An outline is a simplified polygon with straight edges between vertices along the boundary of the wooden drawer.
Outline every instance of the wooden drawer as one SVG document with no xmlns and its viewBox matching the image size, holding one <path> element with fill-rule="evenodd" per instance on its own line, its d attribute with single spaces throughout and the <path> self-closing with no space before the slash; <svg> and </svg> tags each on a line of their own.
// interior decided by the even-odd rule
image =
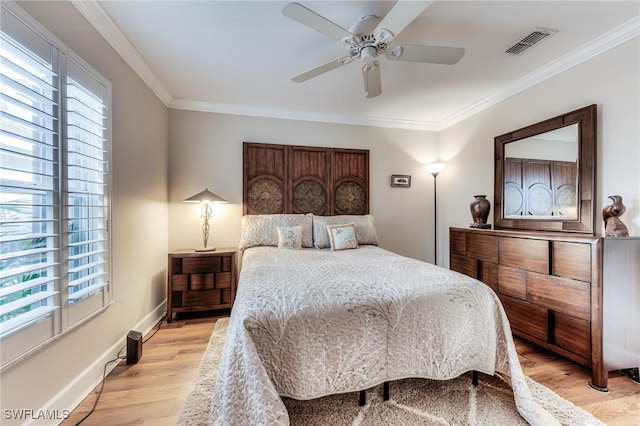
<svg viewBox="0 0 640 426">
<path fill-rule="evenodd" d="M 498 262 L 498 237 L 487 235 L 470 233 L 466 235 L 466 252 L 467 256 L 473 258 L 484 261 L 497 264 Z"/>
<path fill-rule="evenodd" d="M 475 259 L 471 259 L 467 257 L 453 254 L 450 254 L 450 269 L 457 272 L 464 274 L 473 278 L 478 278 L 477 266 L 477 262 Z"/>
<path fill-rule="evenodd" d="M 528 273 L 526 285 L 527 287 L 527 301 L 534 303 L 552 310 L 583 319 L 590 320 L 591 311 L 591 305 L 590 284 L 580 281 L 533 273 Z"/>
<path fill-rule="evenodd" d="M 179 274 L 181 275 L 174 275 L 171 277 L 172 283 L 172 290 L 177 291 L 184 291 L 188 290 L 189 280 L 189 275 L 185 275 Z"/>
<path fill-rule="evenodd" d="M 182 258 L 170 258 L 170 268 L 172 272 L 172 274 L 183 274 L 182 269 Z"/>
<path fill-rule="evenodd" d="M 580 243 L 552 241 L 552 274 L 563 277 L 589 282 L 591 281 L 591 245 Z"/>
<path fill-rule="evenodd" d="M 182 296 L 183 292 L 179 291 L 172 291 L 171 307 L 177 308 L 178 307 L 182 307 Z"/>
<path fill-rule="evenodd" d="M 221 260 L 221 271 L 224 272 L 230 272 L 232 269 L 232 257 L 230 256 L 225 256 L 220 258 Z"/>
<path fill-rule="evenodd" d="M 190 274 L 190 290 L 205 290 L 214 288 L 214 273 L 205 273 L 201 274 Z M 176 289 L 174 286 L 174 290 Z"/>
<path fill-rule="evenodd" d="M 538 306 L 516 299 L 507 296 L 501 295 L 500 298 L 509 319 L 514 334 L 520 335 L 524 334 L 544 341 L 548 341 L 548 311 Z"/>
<path fill-rule="evenodd" d="M 493 289 L 494 292 L 498 293 L 499 289 L 498 284 L 498 265 L 496 264 L 485 262 L 481 262 L 480 269 L 480 280 Z"/>
<path fill-rule="evenodd" d="M 502 265 L 547 274 L 549 271 L 549 241 L 519 238 L 504 237 L 500 237 L 499 248 L 500 257 L 499 262 Z"/>
<path fill-rule="evenodd" d="M 182 293 L 183 302 L 183 306 L 187 306 L 195 308 L 198 307 L 206 307 L 210 309 L 213 305 L 217 305 L 221 304 L 221 292 L 218 290 L 204 290 L 202 291 L 188 291 Z"/>
<path fill-rule="evenodd" d="M 526 300 L 526 276 L 527 272 L 520 269 L 511 268 L 500 265 L 498 268 L 498 284 L 499 292 L 503 294 L 523 300 Z"/>
<path fill-rule="evenodd" d="M 231 286 L 231 273 L 229 272 L 223 272 L 215 274 L 215 289 L 230 288 Z"/>
<path fill-rule="evenodd" d="M 463 232 L 450 231 L 450 247 L 451 253 L 461 255 L 463 256 L 466 255 L 466 234 Z"/>
<path fill-rule="evenodd" d="M 199 257 L 186 257 L 182 259 L 182 274 L 199 274 L 216 272 L 220 272 L 222 269 L 222 264 L 221 257 L 215 256 L 203 256 Z"/>
<path fill-rule="evenodd" d="M 551 343 L 589 360 L 590 356 L 591 341 L 590 322 L 559 313 L 553 312 L 551 315 L 550 339 Z"/>
<path fill-rule="evenodd" d="M 227 304 L 231 303 L 231 290 L 230 288 L 226 288 L 221 291 L 221 303 L 223 304 Z"/>
</svg>

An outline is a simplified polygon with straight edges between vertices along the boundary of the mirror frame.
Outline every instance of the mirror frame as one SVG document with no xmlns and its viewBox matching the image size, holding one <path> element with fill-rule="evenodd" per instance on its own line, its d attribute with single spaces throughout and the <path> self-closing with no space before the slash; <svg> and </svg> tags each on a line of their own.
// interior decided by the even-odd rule
<svg viewBox="0 0 640 426">
<path fill-rule="evenodd" d="M 595 202 L 596 178 L 597 116 L 597 107 L 595 104 L 574 111 L 551 118 L 499 136 L 494 138 L 495 148 L 494 199 L 494 229 L 515 229 L 537 231 L 569 232 L 594 234 L 594 229 L 596 209 Z M 578 123 L 578 179 L 577 198 L 578 216 L 576 220 L 548 219 L 506 219 L 503 214 L 504 176 L 504 153 L 505 145 L 515 141 L 574 124 Z"/>
</svg>

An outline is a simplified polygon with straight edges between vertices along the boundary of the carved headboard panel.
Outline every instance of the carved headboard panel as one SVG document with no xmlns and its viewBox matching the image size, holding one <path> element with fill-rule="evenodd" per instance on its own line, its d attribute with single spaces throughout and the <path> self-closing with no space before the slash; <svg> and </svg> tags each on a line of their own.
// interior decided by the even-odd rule
<svg viewBox="0 0 640 426">
<path fill-rule="evenodd" d="M 369 214 L 369 150 L 283 145 L 243 142 L 243 214 L 310 213 L 321 215 L 354 214 Z"/>
</svg>

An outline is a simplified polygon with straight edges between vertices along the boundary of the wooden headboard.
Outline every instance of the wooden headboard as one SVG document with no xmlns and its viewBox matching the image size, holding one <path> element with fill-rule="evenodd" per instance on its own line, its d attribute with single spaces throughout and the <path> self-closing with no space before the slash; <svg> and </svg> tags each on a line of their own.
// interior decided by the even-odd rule
<svg viewBox="0 0 640 426">
<path fill-rule="evenodd" d="M 243 214 L 312 213 L 318 215 L 361 214 L 369 213 L 369 150 L 299 146 L 244 142 L 243 147 Z"/>
</svg>

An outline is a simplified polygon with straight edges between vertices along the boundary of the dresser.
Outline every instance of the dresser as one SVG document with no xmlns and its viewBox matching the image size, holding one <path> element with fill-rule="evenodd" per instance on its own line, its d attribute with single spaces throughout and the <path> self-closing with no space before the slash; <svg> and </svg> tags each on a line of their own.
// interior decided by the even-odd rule
<svg viewBox="0 0 640 426">
<path fill-rule="evenodd" d="M 236 292 L 236 248 L 219 248 L 214 251 L 198 252 L 191 250 L 180 250 L 168 254 L 167 307 L 167 322 L 171 324 L 174 312 L 188 312 L 225 309 L 230 309 L 233 305 Z"/>
<path fill-rule="evenodd" d="M 572 234 L 472 229 L 468 228 L 450 228 L 450 268 L 484 282 L 498 294 L 508 317 L 514 334 L 590 368 L 592 373 L 591 387 L 606 391 L 608 371 L 640 367 L 640 338 L 638 333 L 640 297 L 640 238 L 605 238 Z"/>
</svg>

